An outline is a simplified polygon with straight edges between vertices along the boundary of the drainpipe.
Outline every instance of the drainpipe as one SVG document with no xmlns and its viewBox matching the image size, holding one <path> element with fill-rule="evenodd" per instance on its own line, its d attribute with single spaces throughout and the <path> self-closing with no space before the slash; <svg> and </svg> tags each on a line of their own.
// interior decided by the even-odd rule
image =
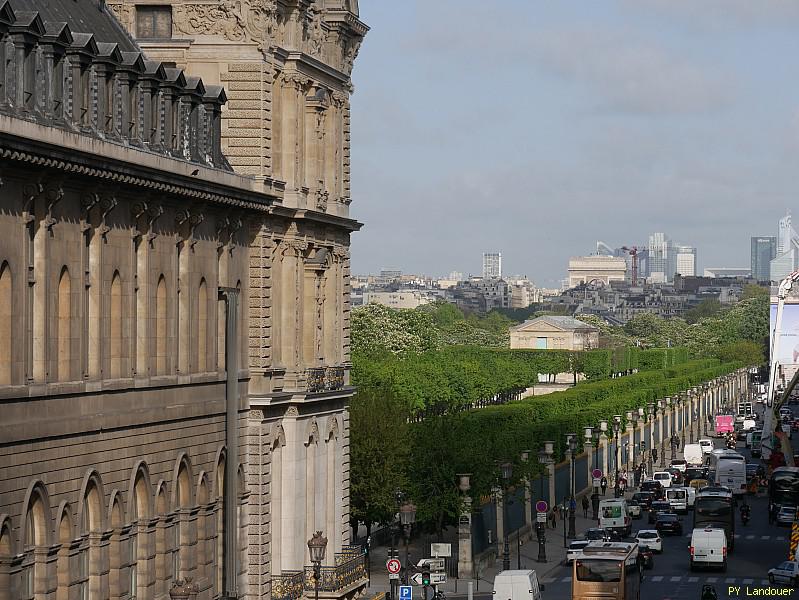
<svg viewBox="0 0 799 600">
<path fill-rule="evenodd" d="M 237 338 L 238 288 L 219 287 L 219 297 L 225 301 L 226 309 L 225 357 L 226 375 L 226 429 L 225 436 L 227 453 L 225 462 L 223 512 L 224 523 L 223 548 L 223 567 L 222 600 L 237 600 L 237 549 L 238 529 L 237 525 L 238 491 L 237 473 L 238 459 L 238 413 L 239 412 Z"/>
</svg>

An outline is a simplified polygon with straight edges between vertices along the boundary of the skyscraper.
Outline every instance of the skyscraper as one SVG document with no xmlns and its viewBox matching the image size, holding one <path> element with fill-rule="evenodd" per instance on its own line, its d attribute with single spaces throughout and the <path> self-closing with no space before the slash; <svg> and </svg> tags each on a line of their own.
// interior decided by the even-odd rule
<svg viewBox="0 0 799 600">
<path fill-rule="evenodd" d="M 676 261 L 675 272 L 683 276 L 696 276 L 696 248 L 689 246 L 677 245 L 675 247 Z"/>
<path fill-rule="evenodd" d="M 671 239 L 667 237 L 665 233 L 655 233 L 649 236 L 649 243 L 648 247 L 649 255 L 648 263 L 649 279 L 655 283 L 660 283 L 671 281 L 676 269 L 676 256 L 674 250 L 674 245 Z"/>
<path fill-rule="evenodd" d="M 770 263 L 776 257 L 777 247 L 777 240 L 776 236 L 760 236 L 756 237 L 751 237 L 751 273 L 752 277 L 759 281 L 763 282 L 771 280 Z"/>
<path fill-rule="evenodd" d="M 483 253 L 483 279 L 501 278 L 502 274 L 502 256 L 500 251 L 496 253 Z"/>
<path fill-rule="evenodd" d="M 770 279 L 773 281 L 780 281 L 799 267 L 799 235 L 792 226 L 792 219 L 789 213 L 779 221 L 779 229 L 778 233 L 776 257 L 771 260 L 770 265 Z"/>
</svg>

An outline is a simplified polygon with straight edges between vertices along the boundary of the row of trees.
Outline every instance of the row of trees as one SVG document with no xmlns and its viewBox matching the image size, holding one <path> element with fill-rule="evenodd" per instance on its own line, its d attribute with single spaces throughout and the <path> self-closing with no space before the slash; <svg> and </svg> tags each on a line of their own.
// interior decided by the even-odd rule
<svg viewBox="0 0 799 600">
<path fill-rule="evenodd" d="M 406 402 L 399 400 L 390 387 L 362 384 L 350 407 L 351 441 L 351 517 L 367 524 L 389 521 L 396 510 L 393 491 L 398 488 L 408 491 L 417 507 L 417 519 L 424 530 L 440 533 L 443 528 L 456 522 L 461 501 L 457 488 L 457 473 L 472 472 L 473 495 L 487 495 L 498 480 L 497 462 L 514 461 L 514 478 L 537 476 L 540 468 L 534 456 L 546 439 L 556 440 L 558 454 L 562 456 L 565 431 L 581 432 L 584 427 L 626 412 L 732 371 L 740 365 L 705 359 L 617 378 L 586 382 L 568 390 L 498 406 L 428 418 L 418 423 L 409 423 L 411 412 Z M 528 463 L 522 464 L 518 458 L 525 449 L 534 453 Z"/>
</svg>

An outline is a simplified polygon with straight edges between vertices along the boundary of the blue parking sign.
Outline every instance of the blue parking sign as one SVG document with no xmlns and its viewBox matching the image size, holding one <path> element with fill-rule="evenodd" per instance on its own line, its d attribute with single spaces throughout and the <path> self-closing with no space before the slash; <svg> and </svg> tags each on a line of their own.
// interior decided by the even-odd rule
<svg viewBox="0 0 799 600">
<path fill-rule="evenodd" d="M 412 586 L 399 586 L 399 600 L 412 600 Z"/>
</svg>

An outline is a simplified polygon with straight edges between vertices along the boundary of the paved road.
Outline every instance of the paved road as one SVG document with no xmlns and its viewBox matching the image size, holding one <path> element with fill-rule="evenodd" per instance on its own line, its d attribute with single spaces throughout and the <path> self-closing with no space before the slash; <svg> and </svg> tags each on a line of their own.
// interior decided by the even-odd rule
<svg viewBox="0 0 799 600">
<path fill-rule="evenodd" d="M 683 517 L 684 536 L 665 537 L 663 554 L 656 555 L 654 569 L 646 571 L 641 591 L 641 598 L 648 600 L 697 600 L 700 596 L 702 585 L 706 583 L 713 584 L 719 593 L 720 598 L 738 598 L 736 593 L 728 593 L 728 587 L 741 586 L 741 596 L 746 595 L 743 586 L 767 586 L 766 571 L 787 558 L 789 528 L 768 524 L 767 497 L 756 498 L 748 497 L 748 501 L 752 507 L 752 520 L 744 527 L 739 520 L 736 524 L 736 549 L 730 556 L 727 572 L 709 571 L 690 572 L 688 565 L 688 549 L 693 520 L 692 511 Z M 547 598 L 570 598 L 571 573 L 569 568 L 562 567 L 544 578 Z M 649 528 L 645 518 L 635 521 L 634 530 Z M 738 451 L 751 460 L 748 452 L 741 443 Z M 716 439 L 716 445 L 721 448 L 721 442 Z M 799 598 L 799 590 L 794 595 Z"/>
</svg>

